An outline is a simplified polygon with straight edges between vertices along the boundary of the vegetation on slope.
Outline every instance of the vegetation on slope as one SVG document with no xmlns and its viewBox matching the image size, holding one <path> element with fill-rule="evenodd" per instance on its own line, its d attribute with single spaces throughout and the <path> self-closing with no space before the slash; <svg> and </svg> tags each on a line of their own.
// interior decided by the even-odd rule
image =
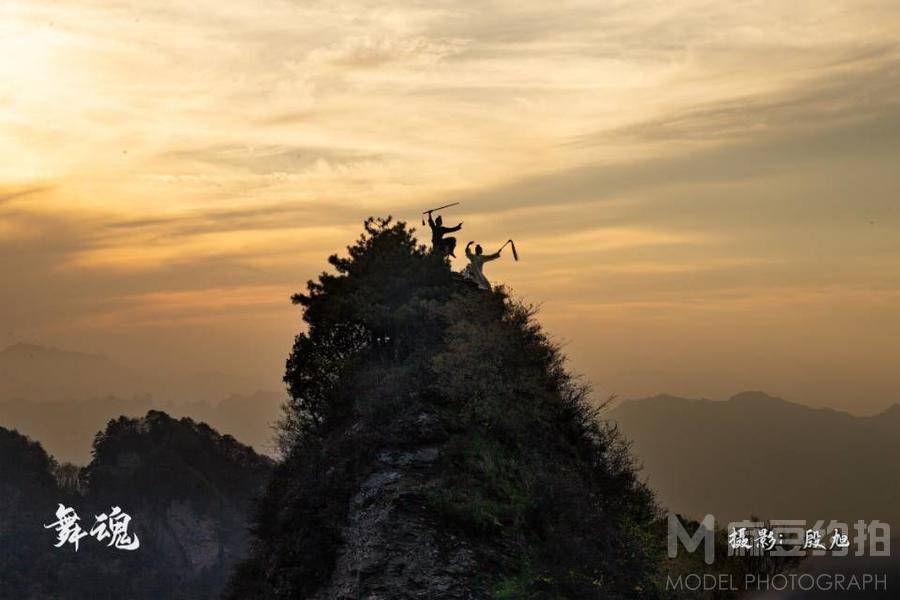
<svg viewBox="0 0 900 600">
<path fill-rule="evenodd" d="M 451 272 L 447 263 L 418 244 L 405 223 L 371 219 L 347 257 L 330 256 L 335 273 L 323 273 L 293 300 L 302 307 L 308 330 L 298 334 L 284 376 L 291 396 L 278 431 L 285 460 L 277 467 L 257 514 L 253 557 L 240 566 L 230 586 L 233 598 L 299 598 L 312 596 L 331 580 L 344 538 L 349 502 L 373 467 L 373 458 L 386 448 L 403 447 L 409 430 L 399 425 L 418 415 L 434 415 L 441 433 L 439 464 L 425 498 L 428 523 L 448 539 L 463 538 L 475 552 L 480 573 L 468 583 L 475 596 L 505 598 L 622 598 L 655 596 L 663 547 L 652 493 L 637 478 L 626 448 L 615 431 L 601 423 L 585 389 L 566 369 L 559 349 L 540 328 L 530 308 L 510 298 L 503 289 L 481 292 Z M 398 586 L 393 597 L 405 597 Z"/>
</svg>

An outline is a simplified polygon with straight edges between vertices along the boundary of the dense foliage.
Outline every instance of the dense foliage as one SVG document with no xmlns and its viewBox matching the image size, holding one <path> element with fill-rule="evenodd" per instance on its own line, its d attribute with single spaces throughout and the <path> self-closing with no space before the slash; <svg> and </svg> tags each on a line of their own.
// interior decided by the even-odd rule
<svg viewBox="0 0 900 600">
<path fill-rule="evenodd" d="M 370 219 L 346 258 L 329 257 L 335 273 L 323 273 L 293 300 L 302 307 L 307 330 L 297 335 L 284 377 L 291 395 L 279 428 L 284 461 L 277 467 L 257 514 L 253 557 L 241 565 L 230 585 L 232 598 L 304 598 L 313 594 L 330 579 L 341 546 L 349 500 L 372 468 L 374 458 L 381 450 L 409 444 L 401 424 L 414 414 L 436 414 L 444 433 L 438 474 L 426 499 L 431 522 L 447 535 L 467 539 L 484 568 L 472 587 L 497 598 L 622 598 L 655 596 L 663 547 L 652 494 L 637 478 L 627 451 L 615 430 L 601 423 L 584 387 L 566 370 L 560 350 L 543 333 L 531 309 L 511 299 L 503 289 L 481 292 L 455 275 L 444 260 L 420 246 L 404 223 Z"/>
<path fill-rule="evenodd" d="M 59 465 L 37 444 L 20 435 L 0 428 L 0 598 L 31 599 L 57 598 L 62 599 L 198 599 L 219 597 L 231 565 L 243 556 L 246 549 L 247 518 L 254 498 L 261 492 L 271 469 L 271 461 L 254 453 L 252 449 L 191 419 L 175 419 L 153 410 L 141 419 L 121 417 L 112 421 L 95 437 L 92 463 L 80 470 L 72 465 Z M 77 553 L 71 544 L 55 549 L 56 533 L 43 525 L 54 522 L 58 502 L 76 509 L 85 531 L 93 527 L 94 515 L 111 512 L 111 506 L 119 506 L 131 516 L 129 531 L 139 537 L 140 548 L 132 552 L 114 549 L 87 536 L 80 541 Z"/>
<path fill-rule="evenodd" d="M 46 581 L 32 576 L 37 573 L 54 578 L 52 561 L 47 559 L 47 546 L 35 535 L 35 531 L 48 517 L 52 517 L 57 502 L 65 501 L 58 495 L 53 473 L 57 465 L 38 443 L 30 440 L 16 431 L 0 427 L 0 598 L 36 598 Z"/>
</svg>

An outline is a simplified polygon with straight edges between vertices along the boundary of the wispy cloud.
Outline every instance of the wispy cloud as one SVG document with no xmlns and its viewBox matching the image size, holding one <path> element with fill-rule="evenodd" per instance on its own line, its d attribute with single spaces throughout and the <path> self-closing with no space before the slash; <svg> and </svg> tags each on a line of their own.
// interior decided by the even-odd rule
<svg viewBox="0 0 900 600">
<path fill-rule="evenodd" d="M 633 372 L 650 340 L 677 355 L 679 334 L 697 338 L 689 357 L 696 363 L 717 358 L 704 349 L 722 342 L 701 314 L 734 315 L 781 340 L 790 333 L 834 342 L 844 318 L 861 322 L 855 337 L 900 334 L 900 317 L 873 308 L 896 291 L 900 134 L 900 6 L 887 0 L 818 3 L 679 1 L 456 2 L 334 3 L 288 1 L 155 3 L 138 0 L 9 0 L 0 25 L 0 141 L 0 247 L 6 292 L 0 300 L 0 335 L 88 343 L 98 349 L 144 346 L 146 359 L 177 337 L 189 361 L 204 357 L 188 348 L 238 347 L 248 361 L 260 361 L 259 345 L 277 366 L 297 324 L 294 309 L 276 302 L 324 267 L 323 258 L 355 237 L 361 219 L 386 212 L 416 221 L 420 211 L 448 199 L 464 202 L 450 214 L 466 222 L 461 237 L 491 244 L 514 236 L 526 261 L 491 263 L 491 276 L 546 304 L 551 324 L 572 340 L 591 376 L 614 386 L 618 372 Z M 599 323 L 621 347 L 620 360 L 595 350 L 596 335 L 561 316 L 567 312 Z M 758 385 L 788 380 L 776 354 L 762 362 Z M 755 331 L 744 331 L 748 357 L 767 343 Z M 793 311 L 805 302 L 818 308 L 804 321 Z M 885 350 L 871 361 L 897 363 L 896 350 Z M 648 317 L 670 329 L 652 333 L 642 327 Z M 842 393 L 853 388 L 849 367 Z M 779 308 L 778 295 L 796 299 Z"/>
</svg>

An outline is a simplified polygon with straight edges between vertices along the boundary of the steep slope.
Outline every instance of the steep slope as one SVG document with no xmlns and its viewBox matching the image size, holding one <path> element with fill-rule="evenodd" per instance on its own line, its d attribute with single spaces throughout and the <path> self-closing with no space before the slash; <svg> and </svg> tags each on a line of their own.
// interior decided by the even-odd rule
<svg viewBox="0 0 900 600">
<path fill-rule="evenodd" d="M 135 529 L 143 533 L 141 553 L 144 559 L 139 566 L 128 564 L 128 557 L 122 560 L 119 573 L 126 578 L 130 572 L 155 582 L 164 598 L 175 594 L 187 598 L 214 596 L 223 583 L 228 569 L 246 550 L 248 517 L 253 499 L 261 492 L 269 475 L 272 462 L 227 435 L 222 436 L 206 425 L 187 418 L 176 420 L 159 411 L 151 411 L 141 419 L 120 418 L 112 421 L 94 441 L 94 458 L 84 471 L 88 489 L 86 504 L 98 512 L 114 505 L 123 507 L 132 517 Z"/>
<path fill-rule="evenodd" d="M 53 473 L 57 463 L 43 450 L 39 443 L 32 441 L 15 431 L 0 427 L 0 598 L 33 598 L 42 597 L 46 580 L 33 575 L 52 573 L 52 565 L 47 564 L 48 539 L 42 539 L 38 532 L 44 532 L 40 524 L 49 522 L 57 503 L 65 501 L 65 496 L 58 490 Z"/>
<path fill-rule="evenodd" d="M 829 409 L 814 409 L 756 392 L 745 392 L 726 401 L 692 400 L 668 396 L 628 401 L 610 411 L 609 418 L 616 421 L 633 444 L 633 450 L 664 506 L 691 515 L 713 514 L 719 519 L 743 519 L 753 514 L 771 518 L 899 520 L 900 482 L 884 474 L 896 471 L 900 457 L 900 410 L 896 407 L 872 417 L 859 417 Z"/>
<path fill-rule="evenodd" d="M 239 567 L 230 587 L 232 598 L 517 598 L 528 597 L 609 598 L 654 597 L 662 542 L 655 529 L 656 508 L 650 492 L 637 480 L 623 445 L 589 407 L 585 392 L 566 371 L 560 353 L 540 330 L 529 309 L 511 300 L 503 291 L 481 292 L 458 278 L 441 259 L 418 245 L 403 223 L 368 220 L 365 233 L 344 258 L 328 259 L 338 274 L 324 273 L 293 299 L 303 307 L 308 331 L 298 335 L 284 376 L 292 398 L 279 428 L 286 460 L 277 467 L 257 515 L 253 556 Z"/>
<path fill-rule="evenodd" d="M 176 420 L 161 412 L 151 410 L 144 418 L 117 418 L 95 437 L 92 462 L 78 474 L 83 492 L 60 488 L 54 479 L 56 463 L 36 444 L 0 428 L 0 489 L 3 493 L 0 526 L 4 544 L 0 548 L 0 598 L 81 598 L 190 599 L 217 598 L 232 564 L 245 555 L 247 548 L 247 526 L 254 498 L 262 491 L 271 471 L 271 460 L 256 454 L 252 449 L 189 419 Z M 129 531 L 137 536 L 141 546 L 135 551 L 116 550 L 91 538 L 82 539 L 77 553 L 70 545 L 55 549 L 56 534 L 42 525 L 53 522 L 58 502 L 76 509 L 86 530 L 91 528 L 95 516 L 118 506 L 131 517 Z"/>
</svg>

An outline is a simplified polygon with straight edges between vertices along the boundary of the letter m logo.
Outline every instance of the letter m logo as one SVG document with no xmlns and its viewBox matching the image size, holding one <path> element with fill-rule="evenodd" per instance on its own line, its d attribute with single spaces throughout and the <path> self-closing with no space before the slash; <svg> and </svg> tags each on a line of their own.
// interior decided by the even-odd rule
<svg viewBox="0 0 900 600">
<path fill-rule="evenodd" d="M 692 553 L 696 551 L 702 541 L 704 545 L 704 559 L 706 564 L 713 564 L 715 551 L 714 546 L 715 521 L 713 516 L 708 514 L 699 525 L 693 535 L 689 534 L 676 514 L 668 513 L 668 558 L 676 558 L 678 554 L 678 542 L 680 542 L 688 553 Z"/>
</svg>

